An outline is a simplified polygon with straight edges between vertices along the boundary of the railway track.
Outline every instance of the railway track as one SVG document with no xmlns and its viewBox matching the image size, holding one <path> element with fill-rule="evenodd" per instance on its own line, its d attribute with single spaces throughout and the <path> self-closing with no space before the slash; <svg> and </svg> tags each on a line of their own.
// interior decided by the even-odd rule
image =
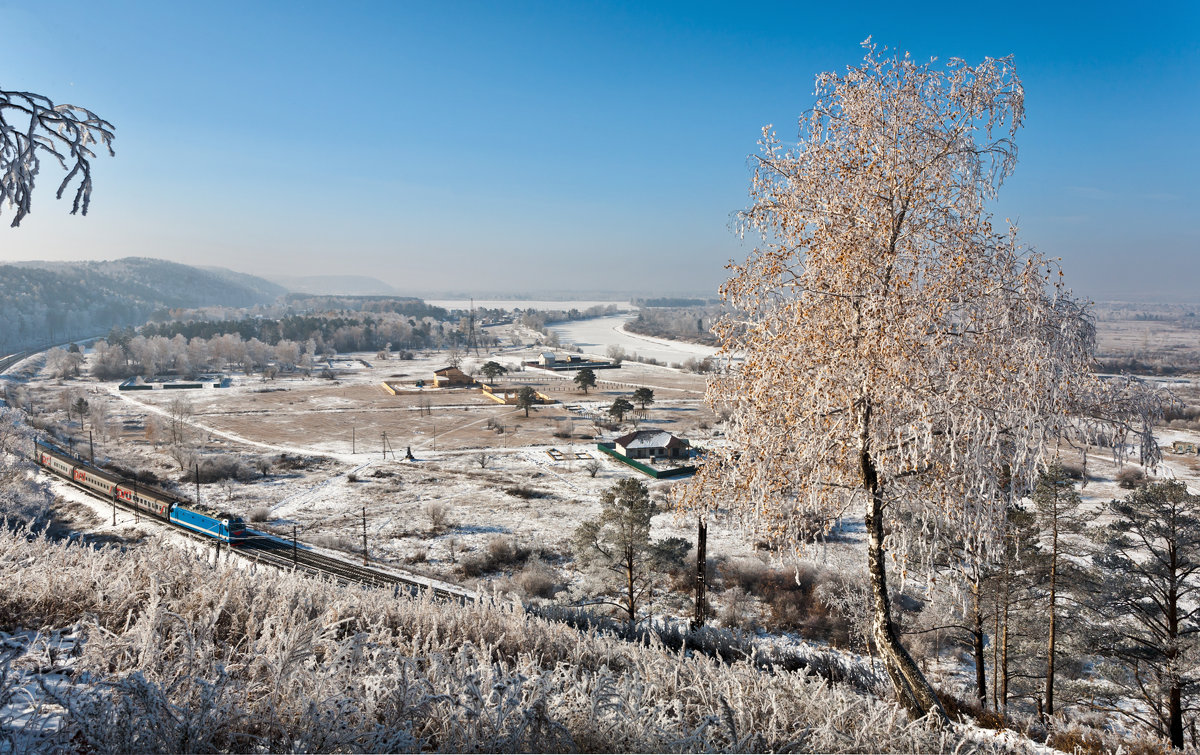
<svg viewBox="0 0 1200 755">
<path fill-rule="evenodd" d="M 441 599 L 463 602 L 476 600 L 474 594 L 450 584 L 408 575 L 404 575 L 365 565 L 356 564 L 343 559 L 313 551 L 299 541 L 294 547 L 292 542 L 267 533 L 247 529 L 248 537 L 234 550 L 245 557 L 282 568 L 292 568 L 315 574 L 332 576 L 343 583 L 354 583 L 381 588 L 391 588 L 396 592 L 403 590 L 414 596 L 428 590 Z"/>
<path fill-rule="evenodd" d="M 464 602 L 477 600 L 477 595 L 455 585 L 412 575 L 406 575 L 358 564 L 332 556 L 313 551 L 302 543 L 293 543 L 268 533 L 249 530 L 251 537 L 231 550 L 241 556 L 263 564 L 285 569 L 294 569 L 316 575 L 328 576 L 346 584 L 359 584 L 380 588 L 391 588 L 398 593 L 402 590 L 413 596 L 427 590 L 440 599 Z M 123 502 L 98 495 L 94 491 L 71 480 L 66 480 L 70 485 L 96 499 L 139 515 L 145 514 Z M 35 352 L 25 351 L 0 357 L 0 374 Z M 164 520 L 154 520 L 200 542 L 220 542 L 202 536 Z"/>
<path fill-rule="evenodd" d="M 414 596 L 430 590 L 436 598 L 464 603 L 476 600 L 477 596 L 472 592 L 452 584 L 413 575 L 407 575 L 355 563 L 333 556 L 313 551 L 302 542 L 292 543 L 272 534 L 248 529 L 248 539 L 229 549 L 238 556 L 266 565 L 282 569 L 293 569 L 318 576 L 331 577 L 344 584 L 359 584 L 382 589 L 391 588 L 396 595 L 402 591 Z M 92 490 L 71 480 L 53 475 L 93 498 L 139 516 L 147 515 L 122 501 L 98 495 Z M 165 520 L 148 517 L 152 521 L 165 526 L 198 542 L 212 544 L 221 542 L 199 534 Z"/>
<path fill-rule="evenodd" d="M 19 361 L 35 352 L 26 351 L 0 357 L 0 374 L 2 374 Z"/>
</svg>

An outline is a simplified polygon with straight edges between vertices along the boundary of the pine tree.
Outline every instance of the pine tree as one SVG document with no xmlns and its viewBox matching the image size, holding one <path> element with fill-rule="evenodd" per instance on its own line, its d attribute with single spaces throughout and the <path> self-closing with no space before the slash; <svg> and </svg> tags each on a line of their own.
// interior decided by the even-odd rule
<svg viewBox="0 0 1200 755">
<path fill-rule="evenodd" d="M 1120 699 L 1110 701 L 1113 709 L 1145 723 L 1179 750 L 1184 746 L 1184 716 L 1195 709 L 1200 682 L 1196 672 L 1200 657 L 1197 639 L 1200 632 L 1200 496 L 1189 493 L 1183 482 L 1171 481 L 1144 486 L 1123 500 L 1113 500 L 1107 507 L 1113 521 L 1104 529 L 1104 550 L 1095 560 L 1103 581 L 1105 599 L 1099 619 L 1107 624 L 1099 649 L 1119 664 L 1111 679 L 1129 696 L 1143 701 L 1145 709 L 1120 704 Z"/>
<path fill-rule="evenodd" d="M 602 512 L 599 518 L 584 523 L 575 530 L 572 545 L 582 562 L 602 573 L 607 589 L 614 597 L 599 602 L 617 606 L 625 613 L 630 624 L 635 623 L 646 596 L 652 589 L 663 568 L 680 564 L 689 547 L 687 542 L 677 537 L 655 542 L 650 541 L 651 520 L 659 510 L 657 504 L 651 500 L 645 484 L 633 478 L 627 478 L 614 484 L 601 495 Z"/>
<path fill-rule="evenodd" d="M 1054 715 L 1054 700 L 1055 668 L 1059 610 L 1061 600 L 1060 589 L 1064 570 L 1071 568 L 1067 557 L 1085 555 L 1071 536 L 1079 534 L 1084 526 L 1079 510 L 1081 498 L 1072 478 L 1061 464 L 1053 463 L 1039 476 L 1032 498 L 1036 508 L 1038 522 L 1043 538 L 1043 552 L 1046 576 L 1046 649 L 1045 680 L 1043 700 L 1043 714 L 1047 717 Z"/>
<path fill-rule="evenodd" d="M 593 388 L 597 385 L 596 376 L 594 370 L 590 368 L 585 367 L 577 371 L 573 380 L 586 395 L 589 388 Z"/>
</svg>

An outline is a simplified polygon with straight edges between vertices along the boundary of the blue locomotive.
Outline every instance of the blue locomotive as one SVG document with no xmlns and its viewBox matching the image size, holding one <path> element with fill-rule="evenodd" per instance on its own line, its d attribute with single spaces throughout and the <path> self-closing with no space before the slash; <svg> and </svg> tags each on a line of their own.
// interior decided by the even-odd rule
<svg viewBox="0 0 1200 755">
<path fill-rule="evenodd" d="M 186 529 L 235 545 L 246 538 L 245 524 L 240 517 L 191 503 L 184 505 L 163 491 L 123 479 L 89 464 L 58 448 L 39 440 L 35 446 L 35 459 L 38 464 L 54 473 L 110 500 L 120 501 L 142 513 L 171 522 Z"/>
</svg>

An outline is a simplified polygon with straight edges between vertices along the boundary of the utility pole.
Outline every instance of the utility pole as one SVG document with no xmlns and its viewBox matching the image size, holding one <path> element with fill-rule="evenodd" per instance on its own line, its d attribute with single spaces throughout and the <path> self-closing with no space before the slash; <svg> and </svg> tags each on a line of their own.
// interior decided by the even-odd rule
<svg viewBox="0 0 1200 755">
<path fill-rule="evenodd" d="M 93 433 L 91 428 L 89 428 L 89 440 L 90 462 L 94 465 L 95 462 L 94 458 L 94 454 Z"/>
<path fill-rule="evenodd" d="M 198 506 L 201 502 L 200 491 L 200 483 L 199 466 L 198 461 L 195 464 L 195 476 L 196 498 L 196 503 Z"/>
<path fill-rule="evenodd" d="M 352 454 L 356 454 L 356 426 L 352 425 Z"/>
<path fill-rule="evenodd" d="M 297 563 L 297 525 L 293 524 L 293 529 L 293 567 L 295 570 Z"/>
<path fill-rule="evenodd" d="M 366 506 L 363 504 L 362 514 L 363 536 L 363 563 L 365 567 L 368 563 L 367 538 L 366 519 Z"/>
<path fill-rule="evenodd" d="M 116 525 L 116 512 L 117 490 L 117 486 L 114 486 L 113 490 L 112 505 L 112 526 L 115 527 Z"/>
<path fill-rule="evenodd" d="M 382 459 L 385 460 L 390 452 L 394 461 L 396 457 L 387 436 L 386 431 L 382 431 L 381 436 Z"/>
</svg>

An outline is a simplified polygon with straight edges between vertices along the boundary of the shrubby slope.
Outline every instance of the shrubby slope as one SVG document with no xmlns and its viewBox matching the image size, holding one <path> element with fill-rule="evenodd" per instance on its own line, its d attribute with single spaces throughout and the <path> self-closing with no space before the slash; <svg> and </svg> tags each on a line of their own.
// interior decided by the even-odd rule
<svg viewBox="0 0 1200 755">
<path fill-rule="evenodd" d="M 271 570 L 235 569 L 156 544 L 125 550 L 65 545 L 9 531 L 0 533 L 0 568 L 8 587 L 0 596 L 0 629 L 74 627 L 86 639 L 75 667 L 75 686 L 58 694 L 66 712 L 56 739 L 84 749 L 126 752 L 236 750 L 283 751 L 709 751 L 921 752 L 995 750 L 999 745 L 987 735 L 955 727 L 938 733 L 908 721 L 898 707 L 798 673 L 764 673 L 747 662 L 724 664 L 706 657 L 640 645 L 529 616 L 513 605 L 455 605 L 403 598 L 384 591 L 355 590 Z"/>
</svg>

